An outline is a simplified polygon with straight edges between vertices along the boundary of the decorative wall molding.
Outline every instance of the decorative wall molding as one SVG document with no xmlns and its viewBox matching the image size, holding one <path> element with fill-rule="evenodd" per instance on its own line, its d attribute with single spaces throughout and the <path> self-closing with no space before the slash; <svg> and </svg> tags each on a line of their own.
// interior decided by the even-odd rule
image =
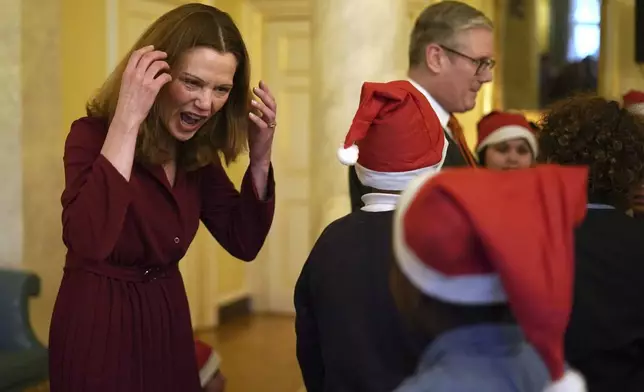
<svg viewBox="0 0 644 392">
<path fill-rule="evenodd" d="M 310 18 L 312 7 L 314 1 L 327 1 L 325 0 L 250 0 L 251 4 L 266 17 L 271 19 L 280 18 L 284 19 L 301 17 Z M 429 4 L 437 1 L 419 0 L 398 0 L 401 1 L 407 1 L 409 11 L 412 15 L 416 15 Z M 175 0 L 163 0 L 166 1 L 177 1 Z"/>
<path fill-rule="evenodd" d="M 118 63 L 119 47 L 119 0 L 106 0 L 105 3 L 106 11 L 105 9 L 106 23 L 106 48 L 107 52 L 106 57 L 106 75 L 109 76 Z"/>
<path fill-rule="evenodd" d="M 312 2 L 321 0 L 248 0 L 265 18 L 272 19 L 308 18 L 311 16 Z"/>
</svg>

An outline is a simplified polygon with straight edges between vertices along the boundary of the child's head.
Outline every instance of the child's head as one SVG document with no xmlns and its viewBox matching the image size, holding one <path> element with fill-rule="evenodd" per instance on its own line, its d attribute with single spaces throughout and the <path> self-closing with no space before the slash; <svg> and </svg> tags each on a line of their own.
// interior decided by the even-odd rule
<svg viewBox="0 0 644 392">
<path fill-rule="evenodd" d="M 220 363 L 221 361 L 218 355 L 210 345 L 198 339 L 194 340 L 195 347 L 195 351 L 199 372 L 200 382 L 204 392 L 223 392 L 226 381 L 219 369 Z"/>
<path fill-rule="evenodd" d="M 513 318 L 506 304 L 471 306 L 467 304 L 460 304 L 424 294 L 406 277 L 398 264 L 394 262 L 390 277 L 390 285 L 397 305 L 406 319 L 426 337 L 431 338 L 446 330 L 469 324 L 513 322 Z M 447 266 L 451 265 L 458 266 L 466 264 L 468 259 L 485 257 L 481 243 L 475 234 L 474 229 L 458 207 L 442 193 L 438 192 L 429 195 L 421 202 L 433 205 L 434 215 L 421 229 L 407 234 L 406 242 L 420 244 L 424 247 L 433 249 L 433 256 Z"/>
<path fill-rule="evenodd" d="M 502 170 L 526 168 L 533 165 L 536 159 L 537 151 L 537 142 L 533 128 L 522 114 L 494 111 L 481 118 L 477 126 L 478 134 L 478 140 L 476 148 L 480 164 L 488 169 Z"/>
<path fill-rule="evenodd" d="M 413 285 L 401 270 L 397 263 L 392 262 L 389 278 L 389 283 L 392 294 L 397 307 L 404 319 L 414 331 L 420 333 L 423 338 L 430 341 L 445 331 L 468 325 L 483 324 L 514 324 L 516 321 L 509 307 L 505 304 L 486 306 L 475 306 L 461 305 L 440 301 L 425 294 Z"/>
<path fill-rule="evenodd" d="M 622 96 L 622 104 L 624 108 L 634 114 L 639 115 L 644 114 L 644 91 L 635 90 L 631 90 Z"/>
<path fill-rule="evenodd" d="M 471 324 L 512 322 L 514 316 L 529 342 L 533 344 L 550 370 L 553 380 L 560 380 L 564 375 L 563 340 L 572 304 L 574 251 L 573 247 L 574 229 L 585 217 L 587 170 L 581 167 L 569 168 L 551 165 L 545 165 L 523 170 L 505 171 L 471 169 L 450 169 L 430 177 L 426 175 L 414 180 L 401 196 L 394 220 L 394 248 L 396 265 L 391 273 L 391 285 L 397 305 L 423 331 L 433 337 L 446 330 Z"/>
<path fill-rule="evenodd" d="M 578 96 L 557 103 L 547 113 L 540 123 L 541 129 L 539 137 L 540 151 L 540 161 L 565 165 L 585 165 L 589 167 L 588 195 L 593 202 L 610 204 L 623 209 L 628 209 L 631 192 L 639 188 L 644 180 L 644 117 L 639 116 L 622 107 L 616 102 L 593 96 Z"/>
</svg>

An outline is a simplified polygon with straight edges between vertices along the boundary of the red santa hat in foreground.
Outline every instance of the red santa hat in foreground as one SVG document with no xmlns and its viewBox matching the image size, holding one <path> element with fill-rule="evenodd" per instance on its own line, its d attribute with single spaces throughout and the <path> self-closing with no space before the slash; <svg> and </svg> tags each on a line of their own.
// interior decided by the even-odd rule
<svg viewBox="0 0 644 392">
<path fill-rule="evenodd" d="M 355 165 L 357 176 L 363 184 L 377 189 L 397 191 L 405 189 L 409 181 L 422 173 L 438 171 L 442 167 L 448 144 L 445 139 L 444 132 L 439 120 L 426 98 L 412 85 L 406 81 L 395 81 L 387 83 L 364 83 L 361 91 L 360 104 L 342 147 L 338 151 L 338 158 L 344 165 Z"/>
<path fill-rule="evenodd" d="M 201 386 L 203 388 L 206 386 L 219 370 L 220 364 L 220 359 L 216 352 L 207 344 L 199 340 L 195 340 L 195 349 Z"/>
<path fill-rule="evenodd" d="M 402 194 L 394 220 L 394 249 L 397 263 L 409 281 L 426 295 L 441 301 L 465 306 L 488 305 L 508 302 L 528 341 L 535 347 L 549 370 L 553 382 L 546 388 L 546 392 L 570 392 L 585 391 L 585 382 L 578 373 L 565 369 L 563 343 L 572 305 L 574 265 L 573 230 L 585 216 L 586 202 L 587 168 L 544 165 L 529 169 L 513 171 L 493 171 L 470 169 L 454 169 L 432 176 L 426 175 L 413 181 Z"/>
<path fill-rule="evenodd" d="M 633 113 L 636 114 L 644 115 L 644 92 L 635 90 L 629 90 L 623 97 L 623 107 Z"/>
<path fill-rule="evenodd" d="M 522 114 L 497 111 L 492 111 L 480 120 L 477 127 L 478 131 L 478 142 L 476 147 L 476 151 L 480 158 L 480 154 L 485 147 L 498 143 L 513 139 L 522 138 L 527 141 L 533 153 L 534 158 L 538 155 L 538 142 L 533 130 L 528 121 Z"/>
</svg>

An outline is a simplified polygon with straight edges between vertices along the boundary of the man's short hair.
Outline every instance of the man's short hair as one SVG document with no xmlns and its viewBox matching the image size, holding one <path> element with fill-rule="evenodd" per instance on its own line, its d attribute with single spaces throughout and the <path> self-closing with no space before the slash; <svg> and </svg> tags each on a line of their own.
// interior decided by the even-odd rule
<svg viewBox="0 0 644 392">
<path fill-rule="evenodd" d="M 453 43 L 454 38 L 459 32 L 476 28 L 483 28 L 492 30 L 493 26 L 492 21 L 483 13 L 477 9 L 467 4 L 457 1 L 442 1 L 425 8 L 415 21 L 414 27 L 411 33 L 409 51 L 409 63 L 411 67 L 421 64 L 425 61 L 425 49 L 428 44 L 435 43 L 453 47 Z"/>
</svg>

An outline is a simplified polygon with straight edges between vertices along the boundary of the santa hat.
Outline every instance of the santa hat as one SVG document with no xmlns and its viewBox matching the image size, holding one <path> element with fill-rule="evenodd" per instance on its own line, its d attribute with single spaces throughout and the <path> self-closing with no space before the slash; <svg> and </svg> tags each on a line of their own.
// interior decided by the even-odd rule
<svg viewBox="0 0 644 392">
<path fill-rule="evenodd" d="M 538 143 L 533 128 L 528 121 L 522 114 L 497 111 L 492 111 L 481 119 L 478 124 L 478 141 L 476 150 L 479 155 L 485 147 L 498 143 L 513 139 L 522 138 L 527 141 L 535 157 L 538 155 Z"/>
<path fill-rule="evenodd" d="M 623 97 L 623 107 L 635 114 L 644 114 L 644 92 L 633 90 L 629 90 Z"/>
<path fill-rule="evenodd" d="M 342 147 L 338 151 L 338 158 L 344 165 L 356 165 L 357 176 L 364 185 L 383 190 L 403 190 L 411 179 L 427 171 L 438 171 L 442 166 L 448 145 L 445 139 L 444 131 L 436 114 L 427 100 L 416 88 L 407 81 L 396 81 L 387 83 L 364 83 L 361 90 L 360 104 Z"/>
<path fill-rule="evenodd" d="M 518 171 L 492 171 L 472 169 L 450 169 L 434 176 L 425 175 L 415 180 L 402 194 L 394 219 L 394 249 L 398 265 L 410 282 L 426 295 L 443 302 L 469 306 L 508 303 L 527 339 L 535 348 L 546 364 L 553 381 L 545 391 L 552 392 L 586 391 L 583 378 L 574 371 L 565 369 L 563 347 L 563 341 L 572 305 L 574 265 L 573 231 L 585 216 L 587 168 L 544 165 Z"/>
<path fill-rule="evenodd" d="M 199 340 L 195 340 L 195 349 L 198 367 L 201 386 L 203 389 L 219 370 L 220 363 L 220 359 L 216 352 L 207 344 Z"/>
</svg>

